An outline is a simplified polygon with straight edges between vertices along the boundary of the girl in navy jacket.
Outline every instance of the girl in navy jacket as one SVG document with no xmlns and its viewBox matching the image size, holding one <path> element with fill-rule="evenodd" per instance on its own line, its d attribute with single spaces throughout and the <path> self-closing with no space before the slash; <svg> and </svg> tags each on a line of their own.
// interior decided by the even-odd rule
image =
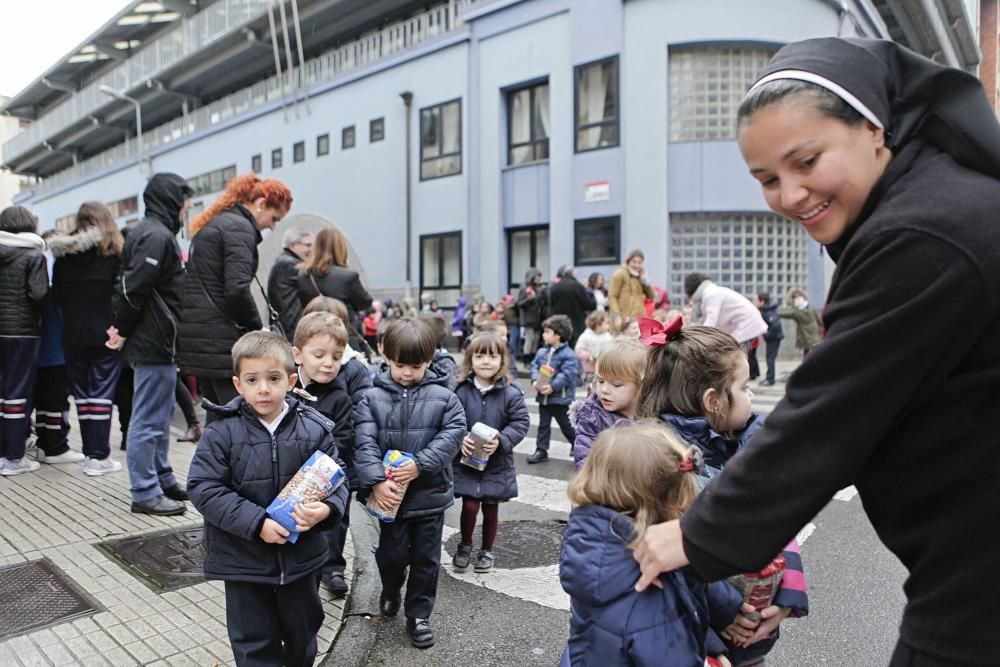
<svg viewBox="0 0 1000 667">
<path fill-rule="evenodd" d="M 505 341 L 493 333 L 481 333 L 472 338 L 467 347 L 461 370 L 462 381 L 456 389 L 456 394 L 464 409 L 468 428 L 479 422 L 499 430 L 498 438 L 483 448 L 489 456 L 486 468 L 481 471 L 461 463 L 462 454 L 471 454 L 475 445 L 468 435 L 464 438 L 460 455 L 453 461 L 455 496 L 463 498 L 461 518 L 461 541 L 453 560 L 454 569 L 464 571 L 469 567 L 472 548 L 472 537 L 480 507 L 483 514 L 482 544 L 474 565 L 474 572 L 485 573 L 493 569 L 495 560 L 492 552 L 499 524 L 498 503 L 507 501 L 517 496 L 517 488 L 513 449 L 526 436 L 530 421 L 522 389 L 510 382 Z"/>
<path fill-rule="evenodd" d="M 658 423 L 648 421 L 605 429 L 598 437 L 582 469 L 570 484 L 568 494 L 576 507 L 571 512 L 560 555 L 560 578 L 563 589 L 571 596 L 570 638 L 561 663 L 562 667 L 613 666 L 704 667 L 706 655 L 717 656 L 726 651 L 715 631 L 727 627 L 739 613 L 742 601 L 737 590 L 724 581 L 708 585 L 689 570 L 674 571 L 659 578 L 663 588 L 652 586 L 640 593 L 633 588 L 641 573 L 630 549 L 648 525 L 680 516 L 698 492 L 695 452 Z"/>
</svg>

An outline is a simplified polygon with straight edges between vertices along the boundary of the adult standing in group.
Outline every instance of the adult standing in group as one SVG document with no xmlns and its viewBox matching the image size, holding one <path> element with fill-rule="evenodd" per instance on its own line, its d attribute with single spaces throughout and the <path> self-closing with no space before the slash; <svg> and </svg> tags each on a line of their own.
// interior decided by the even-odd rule
<svg viewBox="0 0 1000 667">
<path fill-rule="evenodd" d="M 614 318 L 634 318 L 646 315 L 645 298 L 654 299 L 655 295 L 653 288 L 647 279 L 644 265 L 645 257 L 641 250 L 635 249 L 630 252 L 625 263 L 615 271 L 612 275 L 608 292 L 608 307 Z"/>
<path fill-rule="evenodd" d="M 592 272 L 588 278 L 587 285 L 587 291 L 594 303 L 594 309 L 598 311 L 606 311 L 608 299 L 607 296 L 607 289 L 605 285 L 605 277 L 603 273 L 597 272 Z"/>
<path fill-rule="evenodd" d="M 768 326 L 757 307 L 743 295 L 729 288 L 716 284 L 703 274 L 691 273 L 685 277 L 684 286 L 685 292 L 692 305 L 691 323 L 695 325 L 714 327 L 731 334 L 748 351 L 750 342 L 767 331 Z"/>
<path fill-rule="evenodd" d="M 285 232 L 283 240 L 283 250 L 275 260 L 269 274 L 267 288 L 268 300 L 278 315 L 279 322 L 287 339 L 291 342 L 297 323 L 301 316 L 303 306 L 297 293 L 299 272 L 298 265 L 307 260 L 311 256 L 314 239 L 312 232 L 294 229 Z"/>
<path fill-rule="evenodd" d="M 351 269 L 348 264 L 348 244 L 346 236 L 337 228 L 324 228 L 315 235 L 312 257 L 299 265 L 300 271 L 297 286 L 299 298 L 303 306 L 317 296 L 331 297 L 339 300 L 347 306 L 349 319 L 345 324 L 349 331 L 349 343 L 353 349 L 363 349 L 364 343 L 358 333 L 357 313 L 362 312 L 372 306 L 373 300 L 371 296 L 362 284 L 358 272 Z"/>
<path fill-rule="evenodd" d="M 176 238 L 186 211 L 191 205 L 192 189 L 182 177 L 171 173 L 158 173 L 151 178 L 144 191 L 145 216 L 129 233 L 122 252 L 122 271 L 117 281 L 112 307 L 113 318 L 105 346 L 121 351 L 122 357 L 133 369 L 134 385 L 131 416 L 128 432 L 127 464 L 131 486 L 132 512 L 157 515 L 177 515 L 185 512 L 186 491 L 176 482 L 168 457 L 175 388 L 177 379 L 176 354 L 184 274 L 184 268 Z"/>
<path fill-rule="evenodd" d="M 119 351 L 106 347 L 107 330 L 112 323 L 112 303 L 117 278 L 121 271 L 121 257 L 124 241 L 110 210 L 103 203 L 92 201 L 81 204 L 74 221 L 74 229 L 67 235 L 56 235 L 50 238 L 49 246 L 56 258 L 53 269 L 53 300 L 63 309 L 63 345 L 68 376 L 79 421 L 84 457 L 83 472 L 91 477 L 121 471 L 122 465 L 110 456 L 110 441 L 112 406 L 123 365 Z"/>
<path fill-rule="evenodd" d="M 595 306 L 593 301 L 586 288 L 577 280 L 574 267 L 570 266 L 560 268 L 560 281 L 549 287 L 548 296 L 549 311 L 551 315 L 566 315 L 573 324 L 573 334 L 568 343 L 571 348 L 575 346 L 577 338 L 582 334 L 586 327 L 585 322 L 587 313 L 593 311 Z"/>
<path fill-rule="evenodd" d="M 287 213 L 292 203 L 292 194 L 284 184 L 274 179 L 261 179 L 251 172 L 232 179 L 219 199 L 194 219 L 190 226 L 192 240 L 189 252 L 180 338 L 181 368 L 187 373 L 197 377 L 201 395 L 216 405 L 225 405 L 238 395 L 233 382 L 232 345 L 246 332 L 260 329 L 264 325 L 250 289 L 258 268 L 258 244 L 262 241 L 261 229 L 272 229 Z M 206 422 L 210 423 L 217 418 L 213 411 L 207 411 Z"/>
<path fill-rule="evenodd" d="M 540 326 L 542 321 L 542 299 L 541 272 L 536 268 L 532 267 L 526 271 L 524 284 L 520 288 L 516 301 L 516 305 L 522 330 L 522 353 L 525 360 L 533 359 L 538 348 L 541 332 Z"/>
<path fill-rule="evenodd" d="M 687 562 L 708 580 L 759 569 L 842 488 L 854 483 L 878 536 L 910 572 L 904 587 L 907 601 L 891 666 L 996 665 L 995 635 L 1000 599 L 996 568 L 1000 558 L 1000 451 L 995 430 L 1000 416 L 1000 225 L 995 224 L 1000 204 L 1000 129 L 979 83 L 971 74 L 935 63 L 890 41 L 826 38 L 788 44 L 777 53 L 739 107 L 738 140 L 743 156 L 772 210 L 805 228 L 837 264 L 825 307 L 826 336 L 790 378 L 785 396 L 750 442 L 709 485 L 680 520 L 649 527 L 635 551 L 643 571 L 638 587 Z"/>
</svg>

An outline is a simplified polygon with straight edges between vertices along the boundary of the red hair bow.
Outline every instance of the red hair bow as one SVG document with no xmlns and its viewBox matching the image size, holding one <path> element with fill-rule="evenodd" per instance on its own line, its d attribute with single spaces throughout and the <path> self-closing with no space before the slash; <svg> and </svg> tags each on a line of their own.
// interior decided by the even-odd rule
<svg viewBox="0 0 1000 667">
<path fill-rule="evenodd" d="M 639 317 L 638 322 L 640 333 L 640 341 L 647 346 L 656 347 L 662 346 L 675 339 L 681 331 L 684 322 L 680 316 L 675 317 L 665 324 L 664 324 L 653 318 L 647 317 Z"/>
</svg>

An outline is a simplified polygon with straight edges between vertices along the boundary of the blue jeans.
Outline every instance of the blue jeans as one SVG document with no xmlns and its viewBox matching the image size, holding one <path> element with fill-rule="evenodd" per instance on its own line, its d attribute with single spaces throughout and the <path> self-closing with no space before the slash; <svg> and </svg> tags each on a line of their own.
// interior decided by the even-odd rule
<svg viewBox="0 0 1000 667">
<path fill-rule="evenodd" d="M 176 366 L 172 364 L 134 364 L 134 381 L 133 408 L 128 433 L 127 463 L 133 501 L 138 502 L 152 499 L 163 494 L 162 489 L 177 484 L 168 459 L 171 422 L 175 405 L 174 393 L 177 375 Z"/>
</svg>

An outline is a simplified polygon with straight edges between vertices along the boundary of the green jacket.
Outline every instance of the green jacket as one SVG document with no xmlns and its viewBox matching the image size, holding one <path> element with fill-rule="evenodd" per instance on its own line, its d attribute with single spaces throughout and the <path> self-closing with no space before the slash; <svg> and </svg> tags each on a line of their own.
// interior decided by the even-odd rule
<svg viewBox="0 0 1000 667">
<path fill-rule="evenodd" d="M 783 307 L 778 310 L 780 317 L 793 320 L 796 324 L 796 347 L 802 349 L 811 348 L 817 345 L 821 339 L 822 320 L 816 309 L 808 305 L 805 309 L 800 310 L 794 307 Z"/>
</svg>

